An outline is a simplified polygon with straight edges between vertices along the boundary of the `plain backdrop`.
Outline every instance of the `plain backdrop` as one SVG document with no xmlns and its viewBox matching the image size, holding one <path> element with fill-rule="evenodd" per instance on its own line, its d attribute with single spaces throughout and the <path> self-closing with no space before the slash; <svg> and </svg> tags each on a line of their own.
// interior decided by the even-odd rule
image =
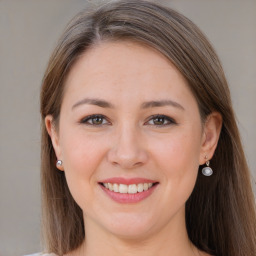
<svg viewBox="0 0 256 256">
<path fill-rule="evenodd" d="M 40 184 L 39 180 L 40 152 L 40 134 L 39 91 L 42 78 L 49 56 L 66 24 L 76 13 L 86 7 L 88 3 L 93 4 L 97 1 L 73 0 L 0 0 L 0 256 L 16 256 L 40 251 Z M 224 67 L 230 87 L 235 110 L 250 168 L 255 178 L 256 174 L 256 135 L 255 131 L 256 121 L 256 0 L 171 0 L 169 1 L 157 1 L 170 6 L 184 14 L 197 24 L 208 37 L 219 55 Z"/>
</svg>

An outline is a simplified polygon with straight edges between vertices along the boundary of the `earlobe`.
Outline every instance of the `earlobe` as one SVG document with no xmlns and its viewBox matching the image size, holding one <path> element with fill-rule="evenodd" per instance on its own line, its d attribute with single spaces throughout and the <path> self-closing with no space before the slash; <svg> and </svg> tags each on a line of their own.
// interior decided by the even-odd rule
<svg viewBox="0 0 256 256">
<path fill-rule="evenodd" d="M 208 116 L 204 125 L 204 129 L 203 132 L 201 149 L 200 160 L 200 165 L 205 164 L 205 157 L 206 155 L 209 161 L 213 156 L 218 143 L 222 125 L 222 118 L 221 114 L 217 112 L 213 112 Z"/>
<path fill-rule="evenodd" d="M 57 160 L 56 162 L 56 166 L 59 170 L 64 171 L 63 164 L 62 160 Z"/>
<path fill-rule="evenodd" d="M 57 159 L 62 159 L 61 152 L 60 144 L 59 141 L 59 137 L 55 126 L 53 121 L 53 117 L 51 115 L 47 115 L 45 118 L 45 123 L 46 129 L 51 139 L 52 143 L 56 156 Z"/>
</svg>

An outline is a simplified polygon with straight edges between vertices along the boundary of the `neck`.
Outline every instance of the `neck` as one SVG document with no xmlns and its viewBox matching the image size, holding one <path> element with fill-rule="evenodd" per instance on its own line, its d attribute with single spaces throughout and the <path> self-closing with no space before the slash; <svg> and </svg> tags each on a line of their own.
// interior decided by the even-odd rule
<svg viewBox="0 0 256 256">
<path fill-rule="evenodd" d="M 181 218 L 177 215 L 178 220 L 174 220 L 157 232 L 147 234 L 143 237 L 125 237 L 111 233 L 103 229 L 92 221 L 85 221 L 86 231 L 86 239 L 81 247 L 74 253 L 69 254 L 73 256 L 98 256 L 103 255 L 110 256 L 156 256 L 154 255 L 163 256 L 196 256 L 200 255 L 197 250 L 190 241 L 187 234 L 185 222 L 185 218 Z"/>
</svg>

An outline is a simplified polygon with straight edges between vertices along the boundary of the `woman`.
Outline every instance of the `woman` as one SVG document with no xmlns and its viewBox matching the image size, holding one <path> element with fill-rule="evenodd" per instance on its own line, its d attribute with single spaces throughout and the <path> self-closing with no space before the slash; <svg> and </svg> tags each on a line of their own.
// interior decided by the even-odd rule
<svg viewBox="0 0 256 256">
<path fill-rule="evenodd" d="M 59 255 L 181 255 L 252 256 L 256 254 L 256 225 L 255 208 L 249 173 L 234 116 L 228 86 L 219 60 L 211 46 L 199 29 L 188 19 L 174 11 L 148 1 L 132 1 L 112 2 L 88 13 L 82 12 L 73 19 L 62 36 L 50 60 L 43 82 L 41 95 L 42 133 L 42 169 L 43 227 L 46 251 Z"/>
</svg>

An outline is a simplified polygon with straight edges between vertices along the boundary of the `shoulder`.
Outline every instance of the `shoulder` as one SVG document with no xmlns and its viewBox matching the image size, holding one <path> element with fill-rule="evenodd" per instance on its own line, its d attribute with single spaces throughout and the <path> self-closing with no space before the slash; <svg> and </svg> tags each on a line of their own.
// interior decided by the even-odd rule
<svg viewBox="0 0 256 256">
<path fill-rule="evenodd" d="M 58 256 L 56 254 L 50 253 L 34 253 L 36 254 L 23 255 L 26 256 Z"/>
</svg>

